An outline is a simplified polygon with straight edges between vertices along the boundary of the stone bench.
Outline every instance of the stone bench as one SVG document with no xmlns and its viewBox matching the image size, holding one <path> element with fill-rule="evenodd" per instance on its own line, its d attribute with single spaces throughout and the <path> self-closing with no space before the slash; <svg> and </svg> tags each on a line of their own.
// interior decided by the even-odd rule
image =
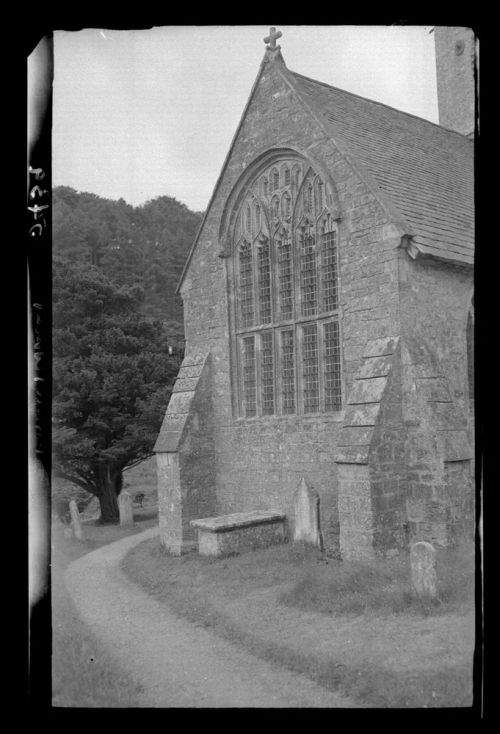
<svg viewBox="0 0 500 734">
<path fill-rule="evenodd" d="M 280 543 L 285 540 L 285 514 L 274 511 L 263 511 L 259 510 L 209 518 L 203 518 L 191 521 L 191 526 L 197 529 L 199 551 L 200 555 L 223 557 Z"/>
</svg>

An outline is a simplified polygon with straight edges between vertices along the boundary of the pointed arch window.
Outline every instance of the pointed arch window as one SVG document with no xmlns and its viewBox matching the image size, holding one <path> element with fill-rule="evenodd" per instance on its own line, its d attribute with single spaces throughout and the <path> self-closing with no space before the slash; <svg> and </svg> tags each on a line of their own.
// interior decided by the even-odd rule
<svg viewBox="0 0 500 734">
<path fill-rule="evenodd" d="M 338 229 L 332 210 L 328 208 L 326 181 L 300 159 L 292 159 L 267 167 L 250 186 L 235 215 L 233 237 L 236 244 L 230 268 L 234 284 L 234 299 L 230 302 L 235 314 L 233 331 L 238 415 L 248 418 L 296 414 L 311 415 L 342 410 L 341 327 L 339 313 Z M 270 202 L 264 195 L 266 180 L 273 194 Z M 281 174 L 281 183 L 289 187 L 278 195 Z"/>
</svg>

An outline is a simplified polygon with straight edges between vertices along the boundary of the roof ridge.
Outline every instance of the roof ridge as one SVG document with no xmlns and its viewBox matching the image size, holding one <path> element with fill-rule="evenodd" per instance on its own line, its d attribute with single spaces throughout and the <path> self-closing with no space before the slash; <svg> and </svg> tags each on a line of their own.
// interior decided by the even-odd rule
<svg viewBox="0 0 500 734">
<path fill-rule="evenodd" d="M 386 108 L 407 116 L 424 122 L 434 126 L 443 131 L 453 133 L 459 136 L 459 137 L 472 143 L 473 142 L 468 136 L 429 120 L 391 106 L 387 104 L 349 91 L 312 78 L 288 69 L 289 72 L 295 76 L 336 91 L 338 91 L 368 102 L 382 106 Z"/>
</svg>

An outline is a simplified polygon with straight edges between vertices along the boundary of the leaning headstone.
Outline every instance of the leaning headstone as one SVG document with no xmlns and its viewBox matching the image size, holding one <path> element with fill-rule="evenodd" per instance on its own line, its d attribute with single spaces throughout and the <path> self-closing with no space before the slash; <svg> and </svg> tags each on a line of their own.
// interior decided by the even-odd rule
<svg viewBox="0 0 500 734">
<path fill-rule="evenodd" d="M 119 510 L 120 518 L 120 525 L 124 526 L 133 525 L 133 510 L 132 499 L 129 493 L 122 491 L 118 497 Z"/>
<path fill-rule="evenodd" d="M 412 544 L 410 552 L 411 572 L 413 588 L 418 597 L 436 598 L 437 594 L 436 553 L 432 544 L 424 541 L 420 541 Z"/>
<path fill-rule="evenodd" d="M 69 504 L 70 513 L 71 517 L 71 524 L 75 537 L 79 540 L 84 540 L 84 534 L 82 528 L 80 517 L 77 505 L 75 500 L 71 500 Z"/>
<path fill-rule="evenodd" d="M 320 499 L 316 490 L 308 485 L 303 477 L 300 482 L 299 486 L 294 495 L 294 509 L 295 513 L 294 536 L 294 542 L 302 541 L 321 548 L 322 544 L 320 529 L 319 504 Z"/>
</svg>

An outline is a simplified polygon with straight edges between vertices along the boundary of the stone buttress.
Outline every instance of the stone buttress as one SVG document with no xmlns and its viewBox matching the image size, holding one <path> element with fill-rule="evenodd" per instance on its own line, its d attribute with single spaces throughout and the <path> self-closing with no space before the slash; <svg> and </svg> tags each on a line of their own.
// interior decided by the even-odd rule
<svg viewBox="0 0 500 734">
<path fill-rule="evenodd" d="M 340 548 L 343 559 L 371 558 L 378 554 L 391 556 L 418 539 L 445 547 L 473 534 L 474 492 L 471 467 L 473 453 L 467 437 L 467 419 L 460 404 L 453 400 L 446 378 L 435 357 L 423 340 L 397 338 L 369 340 L 349 395 L 337 453 L 339 493 Z"/>
<path fill-rule="evenodd" d="M 191 520 L 215 514 L 215 468 L 212 417 L 211 368 L 210 354 L 195 355 L 187 354 L 181 366 L 154 450 L 156 454 L 157 468 L 160 536 L 162 545 L 172 554 L 179 555 L 195 545 L 196 535 L 190 524 Z"/>
</svg>

